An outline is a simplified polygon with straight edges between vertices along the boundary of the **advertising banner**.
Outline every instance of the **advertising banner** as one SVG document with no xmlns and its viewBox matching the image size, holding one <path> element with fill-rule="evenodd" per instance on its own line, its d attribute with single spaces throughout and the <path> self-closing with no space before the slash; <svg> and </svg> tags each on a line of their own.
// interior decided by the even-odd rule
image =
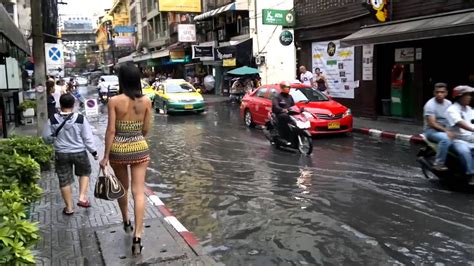
<svg viewBox="0 0 474 266">
<path fill-rule="evenodd" d="M 337 98 L 343 98 L 354 99 L 354 88 L 358 86 L 356 81 L 354 83 L 354 47 L 341 48 L 339 39 L 334 41 L 318 42 L 312 43 L 312 72 L 314 73 L 316 68 L 319 68 L 324 76 L 326 77 L 328 85 L 328 91 L 331 96 Z"/>
<path fill-rule="evenodd" d="M 284 10 L 267 9 L 263 9 L 262 22 L 262 24 L 271 25 L 277 25 L 286 26 L 288 27 L 295 26 L 295 15 L 294 11 Z"/>
<path fill-rule="evenodd" d="M 201 7 L 201 1 L 199 0 L 160 0 L 159 3 L 159 11 L 162 12 L 194 12 L 198 13 L 202 12 Z"/>
<path fill-rule="evenodd" d="M 114 38 L 114 42 L 116 47 L 134 47 L 134 37 L 128 36 L 118 36 Z"/>
<path fill-rule="evenodd" d="M 363 65 L 362 72 L 363 70 L 362 76 L 362 80 L 369 81 L 373 80 L 373 55 L 374 45 L 372 44 L 370 45 L 364 45 L 363 48 Z"/>
</svg>

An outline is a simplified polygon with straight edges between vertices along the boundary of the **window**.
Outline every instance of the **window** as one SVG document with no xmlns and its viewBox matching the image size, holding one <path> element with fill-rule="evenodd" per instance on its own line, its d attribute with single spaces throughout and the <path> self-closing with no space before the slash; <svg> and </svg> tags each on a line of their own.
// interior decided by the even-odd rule
<svg viewBox="0 0 474 266">
<path fill-rule="evenodd" d="M 176 84 L 172 83 L 168 83 L 166 86 L 166 92 L 169 93 L 182 93 L 195 92 L 195 89 L 190 85 L 186 83 Z"/>
<path fill-rule="evenodd" d="M 261 88 L 256 92 L 255 96 L 257 97 L 264 98 L 266 93 L 268 89 L 266 88 Z"/>
<path fill-rule="evenodd" d="M 132 25 L 135 25 L 137 22 L 136 9 L 134 6 L 130 11 L 130 21 Z"/>
<path fill-rule="evenodd" d="M 273 87 L 270 91 L 269 95 L 268 96 L 269 99 L 271 100 L 280 93 L 274 88 Z"/>
<path fill-rule="evenodd" d="M 295 102 L 316 102 L 327 101 L 329 100 L 327 96 L 326 96 L 322 93 L 314 89 L 310 88 L 304 88 L 296 89 L 292 88 L 290 92 L 290 94 L 293 98 Z"/>
</svg>

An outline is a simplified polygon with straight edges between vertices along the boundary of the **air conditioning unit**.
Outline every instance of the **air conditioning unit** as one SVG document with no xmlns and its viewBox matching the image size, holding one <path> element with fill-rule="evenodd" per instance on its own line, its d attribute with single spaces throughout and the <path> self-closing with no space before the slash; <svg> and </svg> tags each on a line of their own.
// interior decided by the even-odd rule
<svg viewBox="0 0 474 266">
<path fill-rule="evenodd" d="M 256 66 L 257 65 L 261 65 L 265 64 L 265 56 L 257 56 L 255 59 Z"/>
</svg>

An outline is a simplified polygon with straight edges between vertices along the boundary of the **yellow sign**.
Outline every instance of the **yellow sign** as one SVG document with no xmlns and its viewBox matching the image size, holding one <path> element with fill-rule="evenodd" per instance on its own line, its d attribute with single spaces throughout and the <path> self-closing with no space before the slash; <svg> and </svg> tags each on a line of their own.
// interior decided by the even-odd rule
<svg viewBox="0 0 474 266">
<path fill-rule="evenodd" d="M 201 1 L 199 0 L 160 0 L 159 3 L 159 11 L 162 12 L 166 11 L 185 12 L 194 12 L 198 13 L 202 12 L 201 9 Z"/>
<path fill-rule="evenodd" d="M 169 55 L 171 60 L 181 59 L 185 58 L 185 51 L 183 50 L 177 50 L 173 51 L 170 51 Z"/>
<path fill-rule="evenodd" d="M 231 67 L 236 66 L 236 58 L 231 58 L 229 59 L 223 59 L 223 66 L 226 67 Z"/>
</svg>

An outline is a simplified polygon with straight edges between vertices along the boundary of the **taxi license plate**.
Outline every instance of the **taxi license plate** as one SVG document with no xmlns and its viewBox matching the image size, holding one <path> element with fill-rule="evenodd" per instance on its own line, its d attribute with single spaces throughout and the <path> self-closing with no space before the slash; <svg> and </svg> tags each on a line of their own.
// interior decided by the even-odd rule
<svg viewBox="0 0 474 266">
<path fill-rule="evenodd" d="M 185 105 L 184 108 L 187 109 L 193 109 L 193 105 Z"/>
<path fill-rule="evenodd" d="M 339 129 L 340 127 L 340 123 L 338 122 L 328 122 L 328 129 Z"/>
</svg>

